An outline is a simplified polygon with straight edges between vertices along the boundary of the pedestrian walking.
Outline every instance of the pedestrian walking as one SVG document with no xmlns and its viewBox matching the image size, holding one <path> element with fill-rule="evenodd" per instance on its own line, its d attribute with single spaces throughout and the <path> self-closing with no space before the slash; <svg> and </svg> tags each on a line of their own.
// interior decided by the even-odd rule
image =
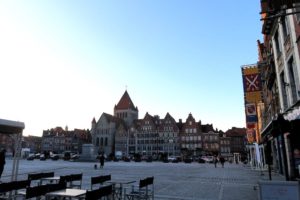
<svg viewBox="0 0 300 200">
<path fill-rule="evenodd" d="M 4 149 L 2 149 L 0 153 L 0 179 L 1 177 L 4 169 L 5 163 L 5 156 L 6 150 Z"/>
<path fill-rule="evenodd" d="M 224 157 L 221 156 L 220 158 L 220 162 L 222 166 L 223 169 L 224 167 L 225 160 Z"/>
<path fill-rule="evenodd" d="M 217 166 L 218 160 L 216 156 L 213 157 L 213 162 L 215 166 L 216 169 Z"/>
<path fill-rule="evenodd" d="M 103 154 L 101 154 L 99 158 L 100 162 L 100 168 L 103 168 L 104 166 L 104 162 L 105 158 Z"/>
</svg>

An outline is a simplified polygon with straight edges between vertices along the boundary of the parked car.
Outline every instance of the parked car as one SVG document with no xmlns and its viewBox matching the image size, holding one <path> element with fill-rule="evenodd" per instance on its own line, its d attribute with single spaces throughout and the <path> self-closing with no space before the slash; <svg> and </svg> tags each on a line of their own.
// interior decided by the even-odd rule
<svg viewBox="0 0 300 200">
<path fill-rule="evenodd" d="M 59 159 L 59 155 L 55 154 L 53 154 L 49 157 L 53 160 L 58 160 Z"/>
<path fill-rule="evenodd" d="M 212 157 L 214 156 L 202 156 L 201 158 L 207 163 L 213 163 L 214 158 Z"/>
<path fill-rule="evenodd" d="M 71 158 L 69 159 L 74 160 L 75 160 L 79 159 L 79 155 L 77 154 L 75 154 L 71 153 Z"/>
<path fill-rule="evenodd" d="M 36 158 L 35 154 L 29 154 L 29 157 L 28 155 L 27 160 L 31 160 L 30 161 L 35 159 Z"/>
<path fill-rule="evenodd" d="M 46 160 L 46 156 L 43 154 L 40 155 L 40 160 L 43 161 L 45 161 Z"/>
<path fill-rule="evenodd" d="M 174 156 L 168 156 L 168 158 L 167 158 L 169 162 L 172 162 L 177 160 L 178 159 Z"/>
</svg>

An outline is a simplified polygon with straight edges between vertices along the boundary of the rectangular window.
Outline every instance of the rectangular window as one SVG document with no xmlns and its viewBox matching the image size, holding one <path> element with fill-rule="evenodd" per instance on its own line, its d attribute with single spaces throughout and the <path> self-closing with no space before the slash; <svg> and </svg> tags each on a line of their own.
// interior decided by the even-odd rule
<svg viewBox="0 0 300 200">
<path fill-rule="evenodd" d="M 287 95 L 286 89 L 288 85 L 285 80 L 284 76 L 284 72 L 283 71 L 280 75 L 281 86 L 282 94 L 283 104 L 284 110 L 286 110 L 288 106 Z"/>
<path fill-rule="evenodd" d="M 281 45 L 279 36 L 278 31 L 277 31 L 274 37 L 275 44 L 277 56 L 278 58 L 281 54 L 282 49 L 281 51 Z"/>
<path fill-rule="evenodd" d="M 296 84 L 295 75 L 294 71 L 295 71 L 293 58 L 291 58 L 288 62 L 289 78 L 289 82 L 290 80 L 289 84 L 292 94 L 292 104 L 296 103 L 297 99 L 297 93 Z"/>
<path fill-rule="evenodd" d="M 289 30 L 288 17 L 285 17 L 281 19 L 282 25 L 283 35 L 284 41 L 286 38 L 289 34 Z"/>
</svg>

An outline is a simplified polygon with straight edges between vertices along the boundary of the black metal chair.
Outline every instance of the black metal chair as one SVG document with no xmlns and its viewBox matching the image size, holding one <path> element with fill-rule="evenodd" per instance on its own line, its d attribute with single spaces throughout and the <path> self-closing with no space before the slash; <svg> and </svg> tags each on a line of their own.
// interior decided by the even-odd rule
<svg viewBox="0 0 300 200">
<path fill-rule="evenodd" d="M 111 175 L 100 175 L 102 176 L 91 177 L 91 190 L 93 190 L 95 185 L 99 185 L 99 189 L 102 185 L 103 187 L 103 185 L 106 181 L 110 181 L 111 179 Z"/>
<path fill-rule="evenodd" d="M 136 199 L 154 199 L 154 177 L 148 177 L 144 179 L 142 179 L 139 181 L 139 185 L 137 186 L 132 185 L 131 190 L 131 191 L 126 192 L 126 187 L 124 191 L 125 199 L 131 200 Z M 151 189 L 149 188 L 152 184 L 152 188 Z M 129 189 L 130 191 L 130 188 L 127 188 L 127 190 Z"/>
<path fill-rule="evenodd" d="M 30 187 L 26 188 L 25 200 L 26 199 L 30 199 L 34 198 L 39 199 L 43 196 L 45 196 L 48 191 L 48 185 L 37 185 L 39 186 Z"/>
<path fill-rule="evenodd" d="M 42 178 L 54 177 L 54 172 L 44 172 L 40 173 L 34 173 L 28 174 L 28 178 L 26 179 L 30 180 L 34 187 L 35 184 L 36 185 L 41 185 L 42 183 Z"/>
<path fill-rule="evenodd" d="M 27 179 L 31 181 L 31 185 L 32 183 L 34 187 L 34 185 L 39 185 L 41 184 L 41 180 L 43 173 L 30 173 L 32 174 L 28 174 L 28 178 Z"/>
<path fill-rule="evenodd" d="M 19 181 L 14 181 L 5 183 L 1 183 L 0 186 L 0 199 L 12 199 L 17 197 L 18 196 L 18 190 L 24 189 L 30 186 L 30 180 L 21 180 Z"/>
<path fill-rule="evenodd" d="M 66 187 L 69 188 L 71 187 L 72 178 L 71 175 L 62 175 L 64 176 L 60 176 L 60 178 L 59 183 L 63 183 L 66 184 Z"/>
<path fill-rule="evenodd" d="M 88 191 L 86 193 L 85 200 L 96 200 L 103 199 L 105 197 L 106 199 L 110 199 L 111 198 L 108 198 L 112 196 L 112 192 L 113 186 L 111 185 L 106 185 L 108 186 L 104 186 L 94 190 Z"/>
<path fill-rule="evenodd" d="M 77 188 L 81 189 L 82 181 L 82 176 L 83 174 L 81 173 L 79 174 L 72 174 L 70 175 L 71 177 L 70 187 L 73 188 Z"/>
</svg>

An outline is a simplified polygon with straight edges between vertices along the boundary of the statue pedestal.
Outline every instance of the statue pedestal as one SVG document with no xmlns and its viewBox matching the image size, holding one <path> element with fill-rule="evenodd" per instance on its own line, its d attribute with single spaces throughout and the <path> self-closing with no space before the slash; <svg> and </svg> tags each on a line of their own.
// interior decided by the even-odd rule
<svg viewBox="0 0 300 200">
<path fill-rule="evenodd" d="M 82 155 L 81 153 L 80 157 L 78 161 L 96 161 L 96 155 L 94 149 L 94 145 L 92 144 L 83 144 L 82 147 Z"/>
</svg>

